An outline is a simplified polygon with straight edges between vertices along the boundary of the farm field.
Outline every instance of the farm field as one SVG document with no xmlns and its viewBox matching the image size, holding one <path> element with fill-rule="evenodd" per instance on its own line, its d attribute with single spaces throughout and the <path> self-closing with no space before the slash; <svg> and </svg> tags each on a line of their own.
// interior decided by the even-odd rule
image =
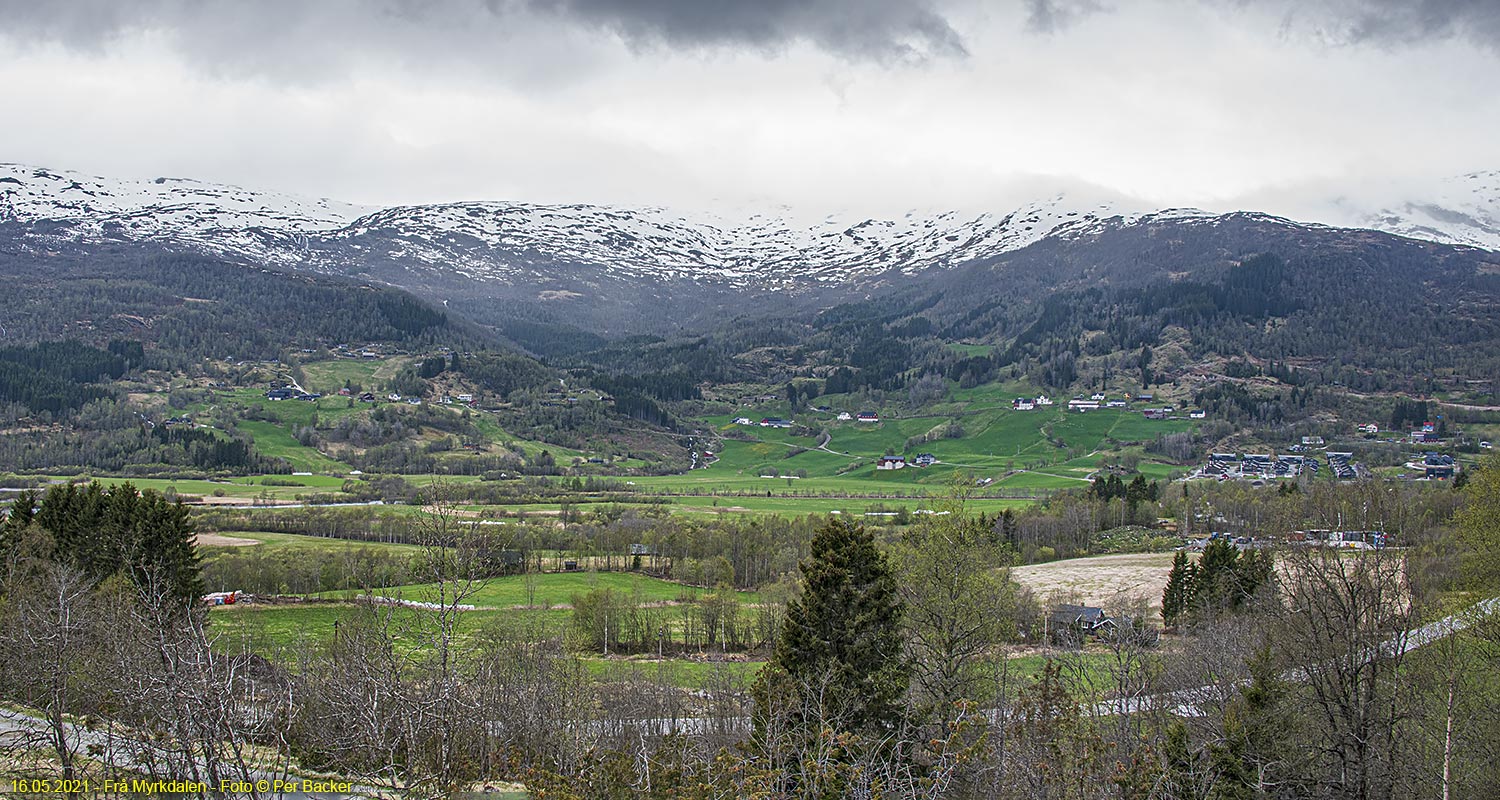
<svg viewBox="0 0 1500 800">
<path fill-rule="evenodd" d="M 336 359 L 303 363 L 301 367 L 304 376 L 303 387 L 309 391 L 330 395 L 336 393 L 348 383 L 361 386 L 368 390 L 373 390 L 377 383 L 393 378 L 411 360 L 402 358 L 385 358 L 376 360 Z"/>
<path fill-rule="evenodd" d="M 229 652 L 252 651 L 273 660 L 290 659 L 299 648 L 321 646 L 330 641 L 338 624 L 358 611 L 354 605 L 345 603 L 319 603 L 300 605 L 243 605 L 216 607 L 209 613 L 211 635 L 219 648 Z M 688 689 L 701 689 L 725 682 L 747 688 L 764 666 L 764 654 L 721 654 L 710 650 L 660 658 L 650 654 L 610 657 L 580 653 L 583 666 L 596 676 L 622 680 L 636 674 L 664 679 L 672 685 Z M 565 608 L 520 610 L 481 610 L 464 612 L 459 629 L 459 644 L 504 631 L 538 639 L 563 633 L 568 625 L 571 612 Z M 1096 675 L 1108 659 L 1108 654 L 1033 648 L 1010 652 L 1003 664 L 1013 691 L 1040 672 L 1050 658 L 1074 662 L 1085 674 Z M 398 646 L 413 654 L 430 643 L 421 614 L 405 609 L 393 608 L 380 611 L 389 618 Z"/>
<path fill-rule="evenodd" d="M 317 647 L 329 643 L 338 625 L 362 610 L 352 603 L 322 602 L 316 603 L 277 605 L 261 604 L 241 604 L 212 608 L 208 617 L 211 635 L 217 648 L 230 652 L 251 651 L 275 660 L 289 656 L 293 650 L 305 646 Z M 465 612 L 460 627 L 460 641 L 480 635 L 490 626 L 533 624 L 559 631 L 567 624 L 568 611 L 536 609 L 522 612 L 489 610 Z M 429 618 L 407 608 L 381 608 L 378 613 L 389 620 L 397 642 L 412 651 L 425 647 L 430 640 L 424 633 L 424 624 Z"/>
<path fill-rule="evenodd" d="M 1189 420 L 1146 420 L 1137 412 L 1110 408 L 1079 415 L 1056 405 L 1025 413 L 1011 410 L 1010 397 L 1035 394 L 1021 384 L 992 384 L 968 389 L 951 388 L 949 399 L 931 407 L 932 413 L 887 417 L 875 424 L 836 420 L 836 412 L 798 412 L 794 429 L 735 425 L 738 416 L 794 415 L 785 402 L 704 417 L 703 421 L 727 438 L 698 446 L 715 450 L 708 466 L 680 474 L 615 476 L 624 487 L 664 500 L 666 513 L 705 520 L 732 514 L 775 516 L 838 513 L 862 515 L 927 509 L 954 484 L 981 485 L 980 494 L 998 495 L 970 500 L 970 510 L 989 513 L 1020 507 L 1053 491 L 1086 487 L 1090 477 L 1106 460 L 1137 459 L 1139 472 L 1163 480 L 1183 468 L 1152 459 L 1139 445 L 1161 433 L 1190 430 Z M 259 499 L 291 504 L 308 494 L 338 495 L 354 468 L 299 442 L 293 428 L 365 412 L 369 407 L 332 394 L 315 401 L 269 401 L 258 388 L 225 389 L 186 411 L 205 421 L 224 403 L 255 410 L 254 418 L 235 421 L 265 455 L 283 458 L 300 474 L 205 480 L 134 479 L 136 486 L 201 497 L 205 504 L 251 505 Z M 386 380 L 402 367 L 399 359 L 360 361 L 343 359 L 302 364 L 305 387 L 334 393 L 347 382 L 366 386 Z M 498 426 L 491 414 L 471 410 L 471 421 L 489 443 L 504 442 L 531 458 L 545 449 L 562 462 L 587 457 L 587 453 L 541 444 Z M 564 509 L 560 502 L 470 507 L 475 516 L 556 515 Z M 885 453 L 932 453 L 939 462 L 927 468 L 875 470 L 875 461 Z M 439 478 L 429 475 L 405 475 L 402 480 L 421 487 Z M 381 514 L 417 514 L 413 507 L 389 506 Z M 590 498 L 574 497 L 568 507 L 588 511 Z M 944 431 L 954 423 L 963 427 L 959 438 L 944 438 Z M 453 483 L 478 480 L 477 476 L 443 476 Z M 442 407 L 445 413 L 464 413 L 462 409 Z M 627 460 L 619 465 L 650 466 Z"/>
<path fill-rule="evenodd" d="M 420 550 L 418 546 L 406 544 L 372 541 L 362 541 L 316 536 L 270 532 L 249 532 L 235 531 L 226 533 L 199 532 L 195 541 L 200 548 L 212 548 L 223 547 L 238 548 L 253 547 L 260 551 L 290 551 L 296 553 L 311 553 L 341 552 L 366 548 L 399 554 L 414 554 Z"/>
<path fill-rule="evenodd" d="M 1159 611 L 1163 592 L 1174 556 L 1170 553 L 1149 553 L 1093 556 L 1016 567 L 1011 570 L 1012 579 L 1030 589 L 1045 605 L 1050 597 L 1057 595 L 1065 602 L 1076 602 L 1108 608 L 1145 602 L 1151 609 Z"/>
<path fill-rule="evenodd" d="M 295 502 L 297 496 L 313 493 L 340 492 L 346 478 L 328 475 L 308 475 L 262 475 L 224 478 L 212 480 L 89 476 L 37 476 L 46 480 L 61 482 L 89 478 L 107 486 L 129 483 L 139 488 L 202 497 L 207 502 L 214 502 L 216 492 L 222 493 L 222 498 L 234 498 L 248 500 L 264 496 L 282 502 Z M 447 480 L 459 481 L 464 478 L 454 477 Z"/>
<path fill-rule="evenodd" d="M 974 408 L 985 398 L 999 403 L 993 393 L 941 415 L 885 419 L 878 423 L 839 422 L 830 414 L 802 415 L 798 423 L 828 430 L 830 439 L 821 449 L 815 436 L 796 436 L 792 429 L 734 425 L 729 416 L 708 418 L 719 430 L 748 438 L 724 439 L 716 462 L 683 475 L 634 478 L 638 487 L 664 491 L 721 491 L 877 493 L 920 495 L 936 492 L 956 478 L 993 479 L 997 487 L 1012 489 L 1055 489 L 1082 486 L 1097 464 L 1097 454 L 1123 443 L 1150 440 L 1158 434 L 1192 429 L 1189 420 L 1146 420 L 1137 412 L 1110 408 L 1078 415 L 1057 407 L 1031 412 L 1017 412 L 998 406 Z M 941 462 L 931 467 L 876 471 L 873 463 L 884 453 L 906 451 L 909 438 L 925 436 L 951 419 L 958 419 L 966 431 L 961 438 L 939 439 L 914 446 L 910 452 L 931 452 Z M 1163 476 L 1179 468 L 1142 459 L 1141 465 Z M 752 419 L 761 412 L 747 412 Z"/>
<path fill-rule="evenodd" d="M 644 604 L 669 605 L 701 595 L 708 590 L 635 574 L 633 573 L 555 573 L 531 575 L 531 588 L 525 575 L 493 579 L 463 603 L 478 607 L 461 612 L 460 639 L 508 631 L 536 638 L 564 633 L 570 619 L 572 596 L 598 588 L 625 592 Z M 339 623 L 362 610 L 353 601 L 355 592 L 331 592 L 317 602 L 278 604 L 241 604 L 213 607 L 209 613 L 210 628 L 220 647 L 231 651 L 246 649 L 274 658 L 302 645 L 317 646 L 328 643 Z M 425 646 L 430 615 L 409 608 L 381 607 L 377 612 L 389 620 L 399 642 L 414 650 Z M 415 585 L 377 590 L 379 595 L 426 602 L 434 597 L 431 586 Z M 758 593 L 734 592 L 743 605 L 759 603 Z M 702 667 L 687 667 L 683 681 L 702 674 Z M 669 614 L 668 619 L 674 626 L 678 622 Z"/>
<path fill-rule="evenodd" d="M 569 608 L 572 596 L 598 589 L 609 589 L 632 596 L 644 603 L 666 604 L 694 598 L 711 590 L 655 578 L 631 572 L 574 572 L 507 576 L 490 579 L 476 592 L 462 602 L 481 608 L 513 609 L 528 607 L 553 608 Z M 433 585 L 410 585 L 376 590 L 379 595 L 426 602 L 436 597 Z M 741 603 L 750 604 L 759 602 L 759 595 L 749 592 L 734 592 Z M 341 592 L 330 596 L 346 595 Z"/>
</svg>

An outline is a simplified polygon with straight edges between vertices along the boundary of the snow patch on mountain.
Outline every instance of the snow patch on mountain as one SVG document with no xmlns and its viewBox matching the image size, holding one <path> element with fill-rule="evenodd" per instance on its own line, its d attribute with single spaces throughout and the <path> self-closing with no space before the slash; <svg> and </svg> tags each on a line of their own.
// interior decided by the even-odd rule
<svg viewBox="0 0 1500 800">
<path fill-rule="evenodd" d="M 305 235 L 341 228 L 374 209 L 347 203 L 205 183 L 188 179 L 160 177 L 149 181 L 123 180 L 0 162 L 0 222 L 54 223 L 60 234 L 82 242 L 91 239 L 119 239 L 179 243 L 200 251 L 285 262 Z"/>
<path fill-rule="evenodd" d="M 1356 222 L 1361 226 L 1412 238 L 1500 251 L 1500 171 L 1482 171 L 1445 180 L 1422 199 L 1403 202 L 1364 215 Z"/>
<path fill-rule="evenodd" d="M 789 209 L 677 212 L 666 209 L 500 202 L 469 202 L 377 208 L 173 178 L 134 182 L 12 164 L 0 164 L 0 223 L 20 223 L 34 239 L 90 244 L 107 241 L 136 241 L 279 266 L 340 273 L 362 272 L 376 264 L 395 265 L 417 277 L 460 276 L 473 281 L 515 283 L 572 277 L 694 281 L 747 288 L 774 289 L 838 285 L 955 266 L 1002 255 L 1047 239 L 1091 236 L 1113 228 L 1169 221 L 1214 225 L 1221 215 L 1194 209 L 1149 209 L 1131 201 L 1058 194 L 1003 214 L 950 211 L 913 212 L 887 219 L 840 213 L 814 219 L 799 218 Z M 1449 183 L 1431 199 L 1360 215 L 1358 225 L 1412 237 L 1500 250 L 1500 172 L 1473 174 Z"/>
<path fill-rule="evenodd" d="M 658 208 L 628 209 L 589 205 L 546 205 L 482 202 L 392 208 L 370 214 L 327 236 L 329 242 L 399 241 L 389 255 L 432 265 L 446 264 L 472 278 L 497 281 L 542 266 L 605 265 L 615 272 L 636 277 L 681 278 L 745 284 L 780 285 L 794 281 L 833 283 L 894 271 L 909 274 L 935 267 L 948 267 L 1024 247 L 1046 237 L 1081 233 L 1106 221 L 1129 225 L 1165 216 L 1210 216 L 1198 211 L 1126 212 L 1107 204 L 1075 209 L 1061 196 L 1002 215 L 949 212 L 884 219 L 834 215 L 808 225 L 772 212 L 732 221 L 711 213 L 688 216 Z"/>
</svg>

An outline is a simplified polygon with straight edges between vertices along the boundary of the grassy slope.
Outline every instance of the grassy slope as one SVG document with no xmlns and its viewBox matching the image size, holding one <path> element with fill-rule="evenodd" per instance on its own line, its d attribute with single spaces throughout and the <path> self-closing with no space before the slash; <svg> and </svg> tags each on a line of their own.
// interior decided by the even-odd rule
<svg viewBox="0 0 1500 800">
<path fill-rule="evenodd" d="M 768 491 L 776 494 L 829 492 L 921 494 L 937 490 L 953 480 L 954 473 L 993 478 L 1004 488 L 1065 488 L 1080 485 L 1099 463 L 1094 453 L 1126 443 L 1148 441 L 1161 433 L 1190 430 L 1189 420 L 1147 420 L 1137 411 L 1106 409 L 1083 414 L 1067 412 L 1061 404 L 1031 412 L 1011 411 L 1009 397 L 1035 394 L 1021 386 L 996 384 L 953 392 L 951 401 L 934 407 L 939 413 L 887 418 L 876 424 L 837 421 L 834 413 L 800 413 L 795 420 L 808 428 L 829 430 L 828 452 L 816 449 L 817 436 L 796 436 L 793 429 L 735 426 L 728 414 L 705 420 L 722 431 L 752 437 L 753 441 L 725 439 L 717 463 L 685 475 L 635 479 L 639 486 L 665 491 Z M 932 452 L 943 463 L 931 468 L 876 472 L 872 462 L 886 452 Z M 965 428 L 963 438 L 935 440 L 906 450 L 907 439 L 925 434 L 954 418 Z M 1174 467 L 1142 459 L 1142 470 L 1163 477 Z M 738 414 L 755 420 L 776 411 L 759 409 Z M 789 476 L 806 473 L 802 479 L 765 478 L 761 475 Z"/>
</svg>

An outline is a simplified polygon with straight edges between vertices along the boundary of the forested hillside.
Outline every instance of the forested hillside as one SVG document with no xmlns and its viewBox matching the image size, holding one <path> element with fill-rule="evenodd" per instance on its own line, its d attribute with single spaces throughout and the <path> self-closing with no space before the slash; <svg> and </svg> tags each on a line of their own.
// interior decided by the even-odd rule
<svg viewBox="0 0 1500 800">
<path fill-rule="evenodd" d="M 71 253 L 45 257 L 0 251 L 0 289 L 9 299 L 2 323 L 9 341 L 28 342 L 73 338 L 102 344 L 112 337 L 147 342 L 154 354 L 182 363 L 203 358 L 272 359 L 289 349 L 338 343 L 392 342 L 412 347 L 481 346 L 494 340 L 480 329 L 399 290 L 330 278 L 290 274 L 198 257 L 129 249 L 115 253 Z"/>
<path fill-rule="evenodd" d="M 886 291 L 814 312 L 757 313 L 719 324 L 704 337 L 625 340 L 589 350 L 577 346 L 555 361 L 630 375 L 629 381 L 659 388 L 669 385 L 753 380 L 778 384 L 812 378 L 822 379 L 815 392 L 907 391 L 926 375 L 946 377 L 965 387 L 1018 378 L 1060 392 L 1118 386 L 1138 389 L 1178 382 L 1266 375 L 1290 387 L 1343 386 L 1361 391 L 1422 393 L 1462 384 L 1492 388 L 1500 367 L 1500 260 L 1482 251 L 1446 247 L 1374 233 L 1305 228 L 1259 217 L 1228 218 L 1212 225 L 1190 224 L 1114 231 L 1084 240 L 1047 240 L 990 262 L 911 279 Z M 949 347 L 957 341 L 982 347 Z"/>
</svg>

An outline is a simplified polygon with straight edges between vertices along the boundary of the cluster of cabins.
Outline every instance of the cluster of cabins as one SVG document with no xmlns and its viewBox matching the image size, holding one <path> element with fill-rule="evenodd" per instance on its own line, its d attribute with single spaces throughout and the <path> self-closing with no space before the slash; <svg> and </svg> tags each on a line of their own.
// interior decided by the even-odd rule
<svg viewBox="0 0 1500 800">
<path fill-rule="evenodd" d="M 793 421 L 785 418 L 771 416 L 763 417 L 757 422 L 748 417 L 743 417 L 734 418 L 733 423 L 737 425 L 782 428 L 793 428 Z M 877 412 L 869 411 L 863 411 L 856 414 L 842 412 L 837 415 L 838 421 L 854 421 L 862 423 L 879 423 L 881 418 Z M 831 410 L 820 406 L 818 410 Z"/>
<path fill-rule="evenodd" d="M 1202 475 L 1206 477 L 1217 477 L 1223 480 L 1239 478 L 1273 480 L 1294 478 L 1304 475 L 1317 476 L 1321 465 L 1317 458 L 1307 455 L 1291 454 L 1211 453 L 1202 469 Z M 1327 451 L 1325 455 L 1329 469 L 1335 478 L 1341 480 L 1353 480 L 1359 476 L 1359 469 L 1352 459 L 1352 452 Z M 1452 459 L 1447 456 L 1437 456 L 1438 459 Z"/>
<path fill-rule="evenodd" d="M 1311 456 L 1262 454 L 1211 453 L 1202 471 L 1205 477 L 1256 479 L 1283 479 L 1299 477 L 1304 474 L 1315 476 L 1320 468 L 1320 462 Z"/>
<path fill-rule="evenodd" d="M 366 360 L 373 360 L 382 359 L 392 354 L 402 352 L 377 344 L 372 344 L 361 346 L 345 344 L 336 344 L 330 350 L 335 357 L 340 358 Z M 452 351 L 445 347 L 441 349 L 445 354 Z M 311 349 L 304 349 L 303 353 L 313 353 Z"/>
<path fill-rule="evenodd" d="M 1352 480 L 1358 477 L 1358 471 L 1352 460 L 1352 453 L 1328 451 L 1326 454 L 1329 466 L 1335 478 L 1342 480 Z"/>
<path fill-rule="evenodd" d="M 923 468 L 931 466 L 937 463 L 937 459 L 932 453 L 923 453 L 915 456 L 909 460 L 902 456 L 882 456 L 876 463 L 876 470 L 891 470 L 902 469 L 908 466 Z"/>
<path fill-rule="evenodd" d="M 1150 403 L 1155 401 L 1154 395 L 1146 393 L 1114 399 L 1109 398 L 1103 393 L 1095 393 L 1088 397 L 1078 396 L 1068 401 L 1068 410 L 1080 413 L 1102 409 L 1129 409 L 1133 404 Z M 1176 413 L 1176 408 L 1172 405 L 1145 407 L 1141 413 L 1148 419 L 1167 419 Z M 1013 403 L 1013 410 L 1032 410 L 1044 400 L 1050 405 L 1051 401 L 1042 396 L 1033 401 L 1018 397 Z M 1206 411 L 1195 409 L 1188 412 L 1188 417 L 1192 419 L 1206 419 Z"/>
</svg>

